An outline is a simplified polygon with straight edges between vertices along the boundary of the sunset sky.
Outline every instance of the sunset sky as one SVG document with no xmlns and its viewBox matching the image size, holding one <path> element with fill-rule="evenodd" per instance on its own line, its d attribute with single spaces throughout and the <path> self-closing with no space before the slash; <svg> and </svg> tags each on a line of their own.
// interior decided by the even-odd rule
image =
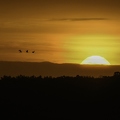
<svg viewBox="0 0 120 120">
<path fill-rule="evenodd" d="M 48 61 L 58 63 L 80 63 L 86 58 L 90 56 L 97 55 L 101 56 L 105 58 L 113 65 L 120 65 L 120 2 L 117 0 L 1 0 L 0 3 L 0 61 L 30 61 L 35 62 Z M 18 53 L 20 48 L 24 52 Z M 26 50 L 29 50 L 29 53 L 25 53 Z M 31 52 L 35 50 L 34 54 Z"/>
</svg>

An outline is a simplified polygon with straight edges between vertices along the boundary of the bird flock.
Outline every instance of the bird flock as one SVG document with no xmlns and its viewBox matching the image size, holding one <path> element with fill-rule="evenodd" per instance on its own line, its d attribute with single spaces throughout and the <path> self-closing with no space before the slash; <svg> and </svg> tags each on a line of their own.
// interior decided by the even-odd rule
<svg viewBox="0 0 120 120">
<path fill-rule="evenodd" d="M 21 53 L 24 51 L 21 50 L 17 50 Z M 27 50 L 24 52 L 29 53 L 29 51 Z M 32 53 L 35 53 L 35 51 L 32 51 Z"/>
</svg>

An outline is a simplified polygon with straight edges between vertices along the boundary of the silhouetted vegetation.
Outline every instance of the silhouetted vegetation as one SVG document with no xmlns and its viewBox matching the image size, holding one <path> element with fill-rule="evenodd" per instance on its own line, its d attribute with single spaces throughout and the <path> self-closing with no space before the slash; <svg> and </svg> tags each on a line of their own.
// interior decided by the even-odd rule
<svg viewBox="0 0 120 120">
<path fill-rule="evenodd" d="M 71 119 L 82 118 L 86 119 L 87 117 L 91 118 L 102 119 L 115 119 L 119 116 L 120 110 L 120 76 L 119 72 L 115 72 L 113 76 L 105 76 L 98 78 L 91 77 L 87 76 L 81 76 L 77 75 L 76 77 L 64 76 L 59 77 L 55 78 L 50 76 L 43 77 L 41 76 L 37 77 L 33 76 L 23 76 L 21 75 L 16 77 L 6 76 L 1 77 L 0 84 L 0 103 L 1 115 L 10 117 L 18 119 L 19 118 L 26 118 L 24 117 L 34 118 L 39 117 L 39 119 Z"/>
</svg>

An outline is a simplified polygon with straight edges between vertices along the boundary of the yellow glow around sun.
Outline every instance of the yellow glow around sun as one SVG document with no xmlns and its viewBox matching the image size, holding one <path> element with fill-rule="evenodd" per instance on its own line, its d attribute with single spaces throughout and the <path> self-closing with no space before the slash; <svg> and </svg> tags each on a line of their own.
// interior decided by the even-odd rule
<svg viewBox="0 0 120 120">
<path fill-rule="evenodd" d="M 104 58 L 100 56 L 91 56 L 89 57 L 88 57 L 80 63 L 82 64 L 86 64 L 97 65 L 110 65 L 110 63 Z"/>
</svg>

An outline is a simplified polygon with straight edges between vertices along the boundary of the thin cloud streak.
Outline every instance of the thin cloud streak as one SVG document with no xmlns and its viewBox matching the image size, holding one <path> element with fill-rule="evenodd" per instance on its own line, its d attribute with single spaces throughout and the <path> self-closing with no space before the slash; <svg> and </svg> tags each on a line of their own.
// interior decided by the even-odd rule
<svg viewBox="0 0 120 120">
<path fill-rule="evenodd" d="M 45 21 L 96 21 L 109 20 L 108 18 L 66 18 L 56 19 L 52 18 L 54 19 L 49 19 Z"/>
</svg>

